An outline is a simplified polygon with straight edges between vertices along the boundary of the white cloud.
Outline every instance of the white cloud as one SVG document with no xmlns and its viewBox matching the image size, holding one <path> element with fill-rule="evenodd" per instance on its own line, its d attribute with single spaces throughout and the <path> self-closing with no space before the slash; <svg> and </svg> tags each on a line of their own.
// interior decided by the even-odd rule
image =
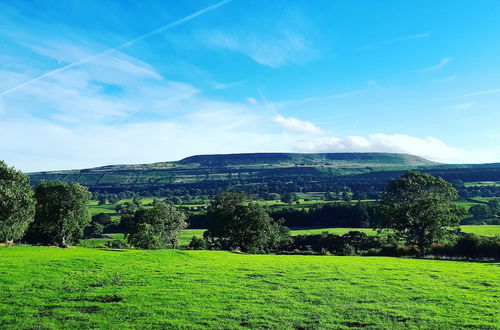
<svg viewBox="0 0 500 330">
<path fill-rule="evenodd" d="M 248 33 L 232 34 L 220 31 L 206 31 L 200 32 L 198 38 L 210 46 L 240 52 L 253 59 L 257 63 L 274 68 L 286 65 L 292 63 L 302 63 L 314 60 L 319 57 L 319 52 L 302 36 L 289 30 L 283 30 L 272 36 L 260 36 Z"/>
<path fill-rule="evenodd" d="M 466 102 L 468 103 L 464 103 L 456 104 L 450 107 L 451 109 L 460 110 L 464 110 L 469 108 L 475 104 L 474 102 Z"/>
<path fill-rule="evenodd" d="M 400 42 L 409 40 L 425 38 L 429 37 L 430 33 L 426 31 L 426 33 L 417 34 L 413 35 L 409 35 L 393 39 L 375 43 L 365 45 L 360 48 L 360 50 L 369 50 L 382 45 L 387 45 Z"/>
<path fill-rule="evenodd" d="M 286 130 L 293 133 L 304 134 L 309 135 L 313 135 L 324 134 L 323 130 L 311 122 L 303 121 L 293 117 L 284 117 L 280 115 L 276 115 L 273 119 L 275 123 L 279 124 L 282 127 Z"/>
<path fill-rule="evenodd" d="M 470 152 L 449 146 L 435 137 L 420 138 L 402 134 L 371 134 L 366 137 L 359 136 L 337 137 L 304 140 L 296 141 L 294 146 L 295 150 L 302 152 L 383 152 L 406 153 L 423 157 L 433 161 L 449 163 L 469 163 L 492 162 L 498 156 L 491 153 L 483 152 Z"/>
<path fill-rule="evenodd" d="M 447 57 L 443 59 L 442 59 L 439 63 L 433 66 L 425 68 L 419 69 L 422 71 L 430 71 L 437 70 L 443 67 L 453 59 L 451 57 Z"/>
<path fill-rule="evenodd" d="M 465 94 L 459 97 L 468 97 L 484 95 L 500 93 L 500 89 L 491 89 L 489 90 L 485 90 L 472 93 L 466 94 Z"/>
<path fill-rule="evenodd" d="M 258 104 L 258 101 L 253 97 L 247 97 L 246 100 L 249 104 L 256 105 Z"/>
</svg>

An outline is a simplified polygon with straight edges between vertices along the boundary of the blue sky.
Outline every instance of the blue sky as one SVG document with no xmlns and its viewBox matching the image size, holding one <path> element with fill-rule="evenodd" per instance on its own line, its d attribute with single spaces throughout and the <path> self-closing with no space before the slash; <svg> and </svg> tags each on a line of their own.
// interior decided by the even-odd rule
<svg viewBox="0 0 500 330">
<path fill-rule="evenodd" d="M 265 1 L 261 0 L 205 1 L 0 1 L 0 159 L 25 171 L 77 168 L 120 163 L 143 163 L 172 160 L 196 154 L 242 152 L 405 152 L 448 163 L 500 162 L 500 1 Z"/>
</svg>

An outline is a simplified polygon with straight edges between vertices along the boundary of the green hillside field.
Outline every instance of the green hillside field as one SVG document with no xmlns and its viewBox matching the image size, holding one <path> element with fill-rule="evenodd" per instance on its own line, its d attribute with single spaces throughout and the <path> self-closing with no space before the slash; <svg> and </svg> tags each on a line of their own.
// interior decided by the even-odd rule
<svg viewBox="0 0 500 330">
<path fill-rule="evenodd" d="M 273 255 L 248 255 L 225 252 L 161 250 L 157 251 L 38 247 L 0 248 L 0 329 L 13 329 L 56 328 L 241 328 L 245 327 L 292 328 L 348 328 L 363 327 L 393 329 L 402 328 L 455 329 L 469 327 L 487 329 L 498 329 L 500 301 L 500 264 L 377 257 L 352 257 Z"/>
</svg>

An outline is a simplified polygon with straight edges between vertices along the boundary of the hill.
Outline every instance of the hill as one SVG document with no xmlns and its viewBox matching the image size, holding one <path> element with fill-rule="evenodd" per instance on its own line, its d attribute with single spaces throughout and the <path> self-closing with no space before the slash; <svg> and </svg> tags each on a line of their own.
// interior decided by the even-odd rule
<svg viewBox="0 0 500 330">
<path fill-rule="evenodd" d="M 86 169 L 30 173 L 31 183 L 36 184 L 43 180 L 60 180 L 79 183 L 87 186 L 93 191 L 119 192 L 126 190 L 152 194 L 162 189 L 166 190 L 184 189 L 184 193 L 199 195 L 211 195 L 229 188 L 243 190 L 253 193 L 272 192 L 319 191 L 334 191 L 336 186 L 344 186 L 357 187 L 362 191 L 382 189 L 389 179 L 397 177 L 406 171 L 414 169 L 436 173 L 442 177 L 454 180 L 460 179 L 464 181 L 500 180 L 500 164 L 472 165 L 446 165 L 433 162 L 414 155 L 391 153 L 243 153 L 241 154 L 209 155 L 192 156 L 177 161 L 130 165 L 112 165 Z"/>
</svg>

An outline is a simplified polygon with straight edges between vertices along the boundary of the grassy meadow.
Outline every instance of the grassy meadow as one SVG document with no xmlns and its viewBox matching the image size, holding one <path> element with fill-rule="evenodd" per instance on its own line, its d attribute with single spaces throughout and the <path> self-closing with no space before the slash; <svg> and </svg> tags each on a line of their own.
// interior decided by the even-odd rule
<svg viewBox="0 0 500 330">
<path fill-rule="evenodd" d="M 68 249 L 20 246 L 0 249 L 0 328 L 52 328 L 229 328 L 252 327 L 285 328 L 349 328 L 353 327 L 446 329 L 471 327 L 493 329 L 498 327 L 500 304 L 500 275 L 498 263 L 480 263 L 377 257 L 342 257 L 279 255 L 245 255 L 219 251 L 131 250 L 111 250 L 80 248 Z"/>
</svg>

